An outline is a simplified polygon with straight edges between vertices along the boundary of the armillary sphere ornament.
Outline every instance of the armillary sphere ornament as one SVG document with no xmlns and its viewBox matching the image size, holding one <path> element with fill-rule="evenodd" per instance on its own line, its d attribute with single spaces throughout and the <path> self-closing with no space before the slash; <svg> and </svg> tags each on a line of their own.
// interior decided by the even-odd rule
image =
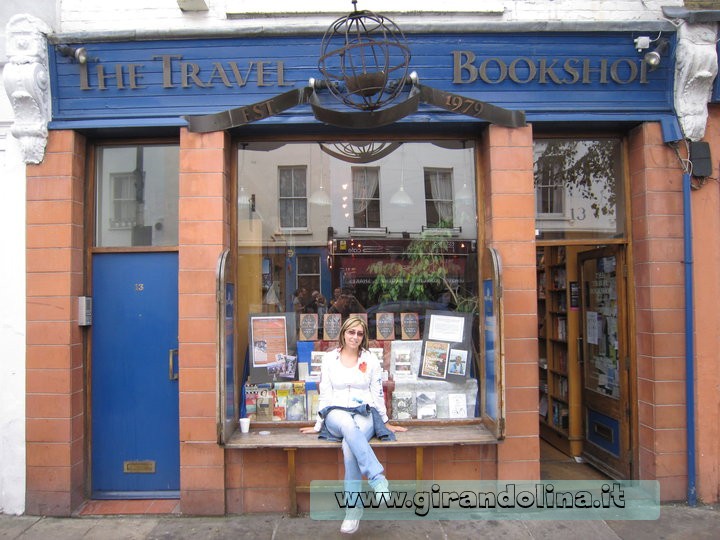
<svg viewBox="0 0 720 540">
<path fill-rule="evenodd" d="M 356 0 L 353 0 L 355 11 L 334 21 L 323 36 L 318 67 L 324 78 L 324 82 L 330 93 L 349 107 L 363 111 L 374 111 L 394 101 L 403 89 L 408 72 L 411 54 L 402 31 L 392 20 L 368 11 L 356 11 Z"/>
<path fill-rule="evenodd" d="M 311 78 L 307 86 L 291 90 L 257 103 L 212 114 L 186 116 L 189 131 L 203 133 L 228 129 L 244 125 L 276 115 L 298 105 L 310 104 L 316 119 L 328 124 L 344 128 L 373 129 L 394 123 L 415 112 L 421 102 L 458 114 L 480 119 L 506 127 L 521 127 L 526 124 L 524 111 L 511 110 L 421 84 L 415 72 L 409 73 L 411 54 L 403 33 L 395 23 L 387 18 L 368 11 L 356 11 L 356 0 L 352 0 L 355 9 L 352 13 L 333 22 L 323 37 L 318 65 L 323 78 L 319 80 Z M 319 98 L 321 92 L 327 92 L 352 112 L 329 107 Z"/>
</svg>

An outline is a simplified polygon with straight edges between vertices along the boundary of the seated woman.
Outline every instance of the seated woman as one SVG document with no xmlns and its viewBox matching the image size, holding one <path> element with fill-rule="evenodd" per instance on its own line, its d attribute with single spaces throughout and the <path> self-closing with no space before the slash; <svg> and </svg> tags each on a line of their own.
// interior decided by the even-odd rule
<svg viewBox="0 0 720 540">
<path fill-rule="evenodd" d="M 389 424 L 384 400 L 382 382 L 382 367 L 377 357 L 368 351 L 368 329 L 364 320 L 356 316 L 349 316 L 342 325 L 339 337 L 339 348 L 325 354 L 322 365 L 319 392 L 318 418 L 314 427 L 303 427 L 300 431 L 304 433 L 320 433 L 320 437 L 342 441 L 345 475 L 345 492 L 360 492 L 362 476 L 367 478 L 372 489 L 377 493 L 388 493 L 388 484 L 383 468 L 369 443 L 371 437 L 394 439 L 394 432 L 407 431 L 404 427 Z M 340 532 L 351 534 L 357 530 L 362 512 L 362 508 L 347 510 Z"/>
</svg>

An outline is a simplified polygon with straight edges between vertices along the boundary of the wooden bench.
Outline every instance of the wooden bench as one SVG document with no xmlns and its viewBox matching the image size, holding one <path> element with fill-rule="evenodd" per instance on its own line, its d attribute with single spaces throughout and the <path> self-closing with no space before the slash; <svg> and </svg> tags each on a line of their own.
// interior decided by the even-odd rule
<svg viewBox="0 0 720 540">
<path fill-rule="evenodd" d="M 297 516 L 297 494 L 309 492 L 311 486 L 297 486 L 296 453 L 298 449 L 327 448 L 339 448 L 339 443 L 318 439 L 316 435 L 299 433 L 299 427 L 310 424 L 298 423 L 280 425 L 276 423 L 252 424 L 250 433 L 244 434 L 237 430 L 224 447 L 230 449 L 282 448 L 287 454 L 289 490 L 290 494 L 289 509 L 291 515 Z M 380 441 L 374 438 L 369 443 L 374 447 L 415 447 L 415 480 L 422 480 L 424 447 L 464 445 L 497 444 L 498 440 L 479 420 L 470 422 L 466 421 L 425 424 L 408 424 L 408 431 L 396 433 L 397 441 Z M 263 435 L 259 432 L 270 432 Z"/>
</svg>

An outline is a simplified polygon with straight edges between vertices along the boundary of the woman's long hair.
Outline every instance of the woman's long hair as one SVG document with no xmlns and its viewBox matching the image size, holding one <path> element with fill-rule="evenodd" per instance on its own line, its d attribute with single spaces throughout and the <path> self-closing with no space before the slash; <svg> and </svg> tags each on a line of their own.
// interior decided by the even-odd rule
<svg viewBox="0 0 720 540">
<path fill-rule="evenodd" d="M 342 349 L 345 345 L 345 332 L 351 327 L 359 324 L 361 327 L 364 333 L 360 346 L 360 350 L 368 350 L 369 344 L 369 333 L 368 326 L 364 319 L 356 315 L 350 315 L 344 322 L 341 327 L 339 337 L 339 344 Z"/>
</svg>

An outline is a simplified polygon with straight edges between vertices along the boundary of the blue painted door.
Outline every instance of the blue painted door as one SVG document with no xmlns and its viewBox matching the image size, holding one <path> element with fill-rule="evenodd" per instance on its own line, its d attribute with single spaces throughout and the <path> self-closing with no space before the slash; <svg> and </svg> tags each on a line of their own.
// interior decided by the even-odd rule
<svg viewBox="0 0 720 540">
<path fill-rule="evenodd" d="M 175 497 L 179 490 L 179 428 L 177 371 L 178 315 L 178 253 L 108 253 L 93 255 L 93 306 L 91 374 L 92 452 L 92 489 L 94 498 L 126 498 Z"/>
</svg>

